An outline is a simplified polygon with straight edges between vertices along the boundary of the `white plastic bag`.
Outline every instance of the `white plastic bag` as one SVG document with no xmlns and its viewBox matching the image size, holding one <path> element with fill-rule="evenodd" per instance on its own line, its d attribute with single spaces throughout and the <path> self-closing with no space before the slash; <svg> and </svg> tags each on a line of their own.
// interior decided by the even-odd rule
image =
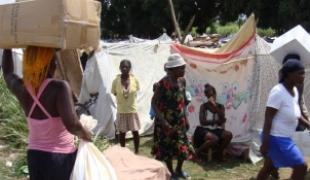
<svg viewBox="0 0 310 180">
<path fill-rule="evenodd" d="M 78 151 L 74 167 L 71 174 L 70 180 L 116 180 L 117 178 L 116 174 L 114 169 L 110 163 L 105 157 L 101 151 L 91 142 L 86 142 L 82 140 L 80 140 Z M 96 125 L 97 121 L 90 116 L 85 115 L 81 115 L 80 120 L 81 124 L 86 128 L 91 131 Z"/>
<path fill-rule="evenodd" d="M 97 148 L 93 143 L 81 140 L 79 146 L 77 156 L 73 170 L 71 174 L 70 180 L 117 180 L 117 177 L 114 169 L 111 165 L 110 163 L 105 157 Z"/>
<path fill-rule="evenodd" d="M 94 131 L 92 130 L 96 127 L 97 123 L 97 120 L 96 120 L 91 116 L 83 114 L 80 117 L 80 121 L 84 128 L 88 129 L 90 131 Z"/>
</svg>

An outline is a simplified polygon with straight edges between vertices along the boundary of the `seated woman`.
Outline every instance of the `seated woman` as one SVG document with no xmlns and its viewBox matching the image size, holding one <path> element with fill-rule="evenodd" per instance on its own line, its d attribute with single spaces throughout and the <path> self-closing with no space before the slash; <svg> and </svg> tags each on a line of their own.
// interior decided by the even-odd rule
<svg viewBox="0 0 310 180">
<path fill-rule="evenodd" d="M 195 129 L 194 135 L 193 144 L 195 148 L 197 156 L 201 156 L 202 154 L 207 153 L 209 148 L 212 147 L 217 146 L 216 153 L 219 160 L 223 160 L 223 152 L 224 150 L 230 142 L 232 138 L 232 133 L 223 129 L 226 121 L 225 114 L 225 109 L 223 105 L 216 102 L 216 91 L 214 87 L 209 84 L 206 84 L 204 93 L 208 99 L 208 101 L 202 104 L 200 108 L 199 118 L 200 122 L 200 126 L 197 126 L 196 131 Z"/>
</svg>

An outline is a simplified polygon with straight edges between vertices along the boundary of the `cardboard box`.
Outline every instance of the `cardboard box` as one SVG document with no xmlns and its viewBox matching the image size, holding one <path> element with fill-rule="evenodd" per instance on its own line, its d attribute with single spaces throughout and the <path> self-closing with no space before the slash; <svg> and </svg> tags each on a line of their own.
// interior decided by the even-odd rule
<svg viewBox="0 0 310 180">
<path fill-rule="evenodd" d="M 100 26 L 101 4 L 100 2 L 92 0 L 30 0 L 26 1 L 22 1 L 11 4 L 0 5 L 0 48 L 21 48 L 29 45 L 69 49 L 93 47 L 95 48 L 98 46 L 100 38 Z"/>
</svg>

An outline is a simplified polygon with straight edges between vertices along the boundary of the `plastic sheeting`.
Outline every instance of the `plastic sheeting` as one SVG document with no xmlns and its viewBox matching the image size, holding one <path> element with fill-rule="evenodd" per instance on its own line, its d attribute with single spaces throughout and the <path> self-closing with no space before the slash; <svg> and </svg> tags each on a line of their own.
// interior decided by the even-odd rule
<svg viewBox="0 0 310 180">
<path fill-rule="evenodd" d="M 163 66 L 171 52 L 169 47 L 172 47 L 172 51 L 180 53 L 186 60 L 188 65 L 186 69 L 186 77 L 189 83 L 187 88 L 194 99 L 203 100 L 201 87 L 204 83 L 212 81 L 224 85 L 225 77 L 228 84 L 227 93 L 232 89 L 231 94 L 223 94 L 222 99 L 236 99 L 235 95 L 240 95 L 238 101 L 242 107 L 242 114 L 240 109 L 231 111 L 227 125 L 227 129 L 234 129 L 235 134 L 234 141 L 245 141 L 250 140 L 250 120 L 251 122 L 250 110 L 252 106 L 253 100 L 245 103 L 249 98 L 250 91 L 257 86 L 251 87 L 254 78 L 256 78 L 252 70 L 258 68 L 255 60 L 256 48 L 256 43 L 262 43 L 258 46 L 267 46 L 267 44 L 263 44 L 263 40 L 256 41 L 255 36 L 255 24 L 254 17 L 251 16 L 239 33 L 234 38 L 233 42 L 229 42 L 230 45 L 223 47 L 228 52 L 222 52 L 223 50 L 218 50 L 215 51 L 190 48 L 170 42 L 160 43 L 160 41 L 154 40 L 145 41 L 138 43 L 118 42 L 120 43 L 104 43 L 103 48 L 90 59 L 85 70 L 80 99 L 82 103 L 89 99 L 89 93 L 99 92 L 98 104 L 92 108 L 94 117 L 99 121 L 96 133 L 101 133 L 112 138 L 114 135 L 114 125 L 116 109 L 114 96 L 110 92 L 112 81 L 118 72 L 119 62 L 123 59 L 127 59 L 131 60 L 133 68 L 132 73 L 139 79 L 141 86 L 141 90 L 138 94 L 138 111 L 142 127 L 139 133 L 149 133 L 153 123 L 149 117 L 149 112 L 152 94 L 152 85 L 164 76 Z M 198 121 L 197 112 L 191 113 L 196 110 L 202 101 L 196 101 L 194 106 L 189 106 L 189 121 L 191 126 L 190 133 L 193 133 Z M 244 90 L 245 93 L 238 94 L 234 91 L 233 80 L 243 83 L 242 87 L 237 91 Z M 244 123 L 243 129 L 238 127 Z M 241 117 L 233 115 L 239 113 Z M 223 77 L 223 71 L 227 74 Z M 242 37 L 240 33 L 246 34 Z M 198 88 L 197 83 L 201 85 Z"/>
</svg>

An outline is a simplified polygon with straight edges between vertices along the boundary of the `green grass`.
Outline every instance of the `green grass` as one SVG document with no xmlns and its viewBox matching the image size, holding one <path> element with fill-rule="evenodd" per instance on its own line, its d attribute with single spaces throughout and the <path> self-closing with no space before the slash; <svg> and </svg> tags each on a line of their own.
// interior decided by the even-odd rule
<svg viewBox="0 0 310 180">
<path fill-rule="evenodd" d="M 18 149 L 25 149 L 25 148 L 27 141 L 27 135 L 28 133 L 27 126 L 24 114 L 18 102 L 14 95 L 10 93 L 6 86 L 1 72 L 0 79 L 0 133 L 0 139 L 12 147 Z"/>
<path fill-rule="evenodd" d="M 26 165 L 26 151 L 27 137 L 28 133 L 27 126 L 24 114 L 16 99 L 13 94 L 10 93 L 5 84 L 3 77 L 1 72 L 0 77 L 0 139 L 1 144 L 5 144 L 10 145 L 4 150 L 0 150 L 0 157 L 1 161 L 0 166 L 0 179 L 10 179 L 23 178 L 25 177 L 20 170 L 20 168 Z M 13 166 L 9 168 L 5 166 L 5 161 L 13 152 L 17 154 L 16 158 L 12 159 Z"/>
<path fill-rule="evenodd" d="M 258 163 L 257 165 L 253 165 L 253 164 L 240 159 L 234 158 L 230 158 L 227 162 L 221 163 L 214 161 L 201 163 L 199 164 L 195 162 L 191 161 L 185 161 L 184 166 L 184 170 L 190 174 L 191 179 L 198 180 L 206 180 L 204 179 L 213 180 L 221 180 L 225 179 L 236 180 L 244 180 L 254 178 L 261 167 L 263 163 Z M 153 158 L 150 153 L 153 142 L 152 137 L 149 136 L 141 138 L 140 147 L 140 154 L 148 157 Z M 132 140 L 126 141 L 126 146 L 133 150 L 133 144 Z"/>
</svg>

